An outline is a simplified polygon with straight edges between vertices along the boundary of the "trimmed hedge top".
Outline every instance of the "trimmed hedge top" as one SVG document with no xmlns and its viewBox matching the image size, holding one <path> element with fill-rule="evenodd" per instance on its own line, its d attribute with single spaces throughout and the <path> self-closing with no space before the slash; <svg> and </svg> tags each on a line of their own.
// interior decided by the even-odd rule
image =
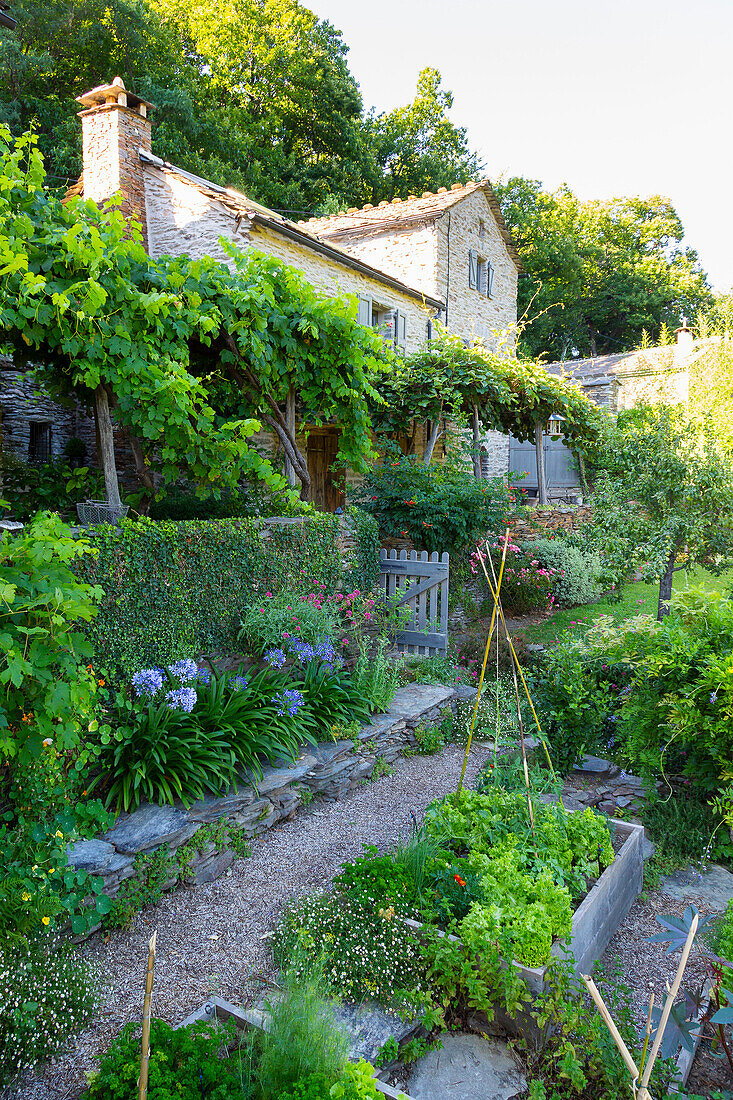
<svg viewBox="0 0 733 1100">
<path fill-rule="evenodd" d="M 377 577 L 376 524 L 363 514 L 352 518 L 357 547 L 353 568 L 345 569 L 340 554 L 338 517 L 316 512 L 303 518 L 268 521 L 248 518 L 179 522 L 125 521 L 119 526 L 101 527 L 89 533 L 97 554 L 83 558 L 75 568 L 82 579 L 105 589 L 98 617 L 89 625 L 98 664 L 130 674 L 143 667 L 165 665 L 192 653 L 224 654 L 238 651 L 236 640 L 243 608 L 268 591 L 310 591 L 320 581 L 330 593 L 357 580 L 362 588 L 372 587 Z"/>
</svg>

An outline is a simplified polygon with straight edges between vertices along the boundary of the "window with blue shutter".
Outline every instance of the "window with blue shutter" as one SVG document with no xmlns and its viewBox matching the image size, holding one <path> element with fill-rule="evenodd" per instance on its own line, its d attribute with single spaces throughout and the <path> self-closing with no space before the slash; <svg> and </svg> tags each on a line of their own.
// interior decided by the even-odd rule
<svg viewBox="0 0 733 1100">
<path fill-rule="evenodd" d="M 359 324 L 368 327 L 372 327 L 372 299 L 368 297 L 359 296 L 358 303 L 358 315 L 357 319 Z"/>
<path fill-rule="evenodd" d="M 405 352 L 406 348 L 406 315 L 398 309 L 395 313 L 395 350 Z"/>
<path fill-rule="evenodd" d="M 475 289 L 477 288 L 478 282 L 478 258 L 477 253 L 473 250 L 469 250 L 469 287 Z"/>
<path fill-rule="evenodd" d="M 477 288 L 480 294 L 487 297 L 488 273 L 488 268 L 487 261 L 483 259 L 478 259 L 477 264 Z"/>
<path fill-rule="evenodd" d="M 486 295 L 489 299 L 493 297 L 493 292 L 495 269 L 489 260 L 487 263 L 487 284 Z"/>
</svg>

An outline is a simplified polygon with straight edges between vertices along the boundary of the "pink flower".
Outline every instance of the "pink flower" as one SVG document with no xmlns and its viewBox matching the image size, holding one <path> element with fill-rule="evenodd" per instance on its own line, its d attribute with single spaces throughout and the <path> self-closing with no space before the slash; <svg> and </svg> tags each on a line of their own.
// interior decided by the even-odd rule
<svg viewBox="0 0 733 1100">
<path fill-rule="evenodd" d="M 283 639 L 289 639 L 291 635 L 289 633 L 285 632 L 284 631 L 282 635 Z"/>
<path fill-rule="evenodd" d="M 372 616 L 370 612 L 365 612 L 364 614 L 364 618 L 366 619 L 370 619 Z"/>
<path fill-rule="evenodd" d="M 265 593 L 266 598 L 272 598 L 272 593 L 268 591 L 268 592 Z"/>
</svg>

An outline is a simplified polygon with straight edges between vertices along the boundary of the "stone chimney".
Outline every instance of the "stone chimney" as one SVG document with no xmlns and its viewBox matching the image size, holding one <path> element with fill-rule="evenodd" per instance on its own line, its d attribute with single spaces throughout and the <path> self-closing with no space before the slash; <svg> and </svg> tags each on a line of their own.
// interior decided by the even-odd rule
<svg viewBox="0 0 733 1100">
<path fill-rule="evenodd" d="M 152 105 L 139 97 L 127 91 L 121 77 L 116 77 L 112 84 L 98 87 L 76 99 L 86 109 L 80 112 L 83 135 L 83 197 L 100 205 L 121 191 L 123 198 L 121 213 L 140 222 L 144 242 L 147 249 L 147 225 L 143 165 L 140 158 L 140 150 L 151 152 L 151 124 L 148 115 Z"/>
<path fill-rule="evenodd" d="M 683 322 L 681 326 L 675 330 L 676 340 L 676 356 L 680 358 L 684 357 L 690 353 L 693 349 L 694 337 L 693 331 L 687 324 L 686 318 L 683 318 Z"/>
</svg>

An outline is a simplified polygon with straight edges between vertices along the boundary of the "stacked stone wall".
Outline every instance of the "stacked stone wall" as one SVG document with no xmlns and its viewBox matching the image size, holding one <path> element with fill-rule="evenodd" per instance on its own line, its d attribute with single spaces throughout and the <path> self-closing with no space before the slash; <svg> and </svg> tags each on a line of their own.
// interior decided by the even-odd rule
<svg viewBox="0 0 733 1100">
<path fill-rule="evenodd" d="M 295 763 L 264 767 L 261 777 L 248 773 L 237 787 L 221 797 L 207 796 L 186 808 L 179 802 L 165 807 L 147 803 L 130 814 L 121 814 L 112 829 L 97 839 L 79 842 L 69 849 L 69 865 L 103 877 L 104 892 L 114 898 L 124 881 L 134 875 L 135 856 L 141 852 L 150 852 L 164 845 L 172 855 L 205 825 L 227 820 L 228 824 L 249 838 L 263 834 L 279 821 L 290 819 L 311 796 L 333 802 L 346 796 L 355 786 L 369 779 L 377 765 L 392 764 L 405 749 L 416 745 L 415 729 L 422 721 L 438 721 L 444 708 L 456 706 L 456 694 L 452 688 L 415 683 L 397 691 L 389 712 L 375 716 L 372 722 L 360 730 L 354 740 L 331 741 L 309 746 Z M 190 863 L 191 881 L 202 883 L 216 880 L 235 860 L 235 853 L 211 843 Z"/>
<path fill-rule="evenodd" d="M 546 536 L 548 532 L 558 531 L 573 532 L 580 530 L 584 525 L 592 521 L 593 507 L 581 505 L 564 505 L 525 510 L 521 516 L 511 520 L 511 538 L 516 539 L 528 539 Z"/>
</svg>

